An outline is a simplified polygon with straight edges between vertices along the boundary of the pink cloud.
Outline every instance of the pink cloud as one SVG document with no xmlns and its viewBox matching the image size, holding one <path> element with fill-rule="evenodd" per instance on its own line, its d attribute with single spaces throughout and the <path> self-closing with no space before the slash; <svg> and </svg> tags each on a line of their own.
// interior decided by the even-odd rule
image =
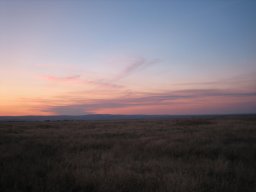
<svg viewBox="0 0 256 192">
<path fill-rule="evenodd" d="M 59 83 L 66 82 L 64 83 L 69 82 L 77 82 L 81 81 L 80 75 L 76 75 L 61 77 L 57 76 L 47 75 L 48 76 L 44 76 L 44 80 L 45 79 L 52 82 L 61 82 Z"/>
<path fill-rule="evenodd" d="M 47 75 L 43 77 L 46 80 L 50 82 L 57 83 L 71 83 L 82 84 L 91 85 L 92 87 L 99 88 L 117 89 L 122 88 L 124 87 L 121 85 L 110 82 L 107 81 L 103 79 L 93 80 L 89 80 L 83 79 L 80 75 L 64 76 L 60 77 L 60 76 Z"/>
<path fill-rule="evenodd" d="M 98 87 L 113 88 L 123 88 L 123 86 L 121 85 L 109 82 L 103 79 L 102 80 L 98 80 L 86 81 L 89 83 Z"/>
</svg>

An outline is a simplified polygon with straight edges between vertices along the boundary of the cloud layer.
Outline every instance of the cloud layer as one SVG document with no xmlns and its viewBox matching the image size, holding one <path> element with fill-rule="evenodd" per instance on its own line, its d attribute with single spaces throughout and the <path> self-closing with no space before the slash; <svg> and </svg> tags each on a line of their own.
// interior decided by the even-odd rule
<svg viewBox="0 0 256 192">
<path fill-rule="evenodd" d="M 220 109 L 222 108 L 221 104 L 225 103 L 240 104 L 242 100 L 242 102 L 248 102 L 252 105 L 256 107 L 256 103 L 252 100 L 256 101 L 256 91 L 250 91 L 242 92 L 235 90 L 204 89 L 191 89 L 193 90 L 188 90 L 170 91 L 158 93 L 145 93 L 139 96 L 126 96 L 117 98 L 107 99 L 95 99 L 85 100 L 81 99 L 70 103 L 65 105 L 49 105 L 44 107 L 43 111 L 53 113 L 51 114 L 66 115 L 74 114 L 78 115 L 92 113 L 96 113 L 99 111 L 116 111 L 116 109 L 122 110 L 126 108 L 141 108 L 145 107 L 146 108 L 150 107 L 159 109 L 158 113 L 161 113 L 161 108 L 169 107 L 171 114 L 175 108 L 183 107 L 186 112 L 186 105 L 188 109 L 191 104 L 200 108 L 206 108 L 212 105 L 210 103 L 206 103 L 211 99 L 213 103 L 219 103 L 221 106 L 214 106 Z M 163 113 L 167 111 L 164 109 Z M 138 93 L 133 95 L 139 95 Z"/>
</svg>

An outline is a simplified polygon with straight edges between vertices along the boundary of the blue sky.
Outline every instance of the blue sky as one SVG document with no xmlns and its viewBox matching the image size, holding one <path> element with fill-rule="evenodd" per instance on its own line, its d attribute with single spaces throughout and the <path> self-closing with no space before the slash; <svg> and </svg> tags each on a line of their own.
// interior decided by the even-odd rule
<svg viewBox="0 0 256 192">
<path fill-rule="evenodd" d="M 23 99 L 37 99 L 42 97 L 50 102 L 52 106 L 45 106 L 41 103 L 27 103 L 27 113 L 43 113 L 55 107 L 66 107 L 69 114 L 69 104 L 74 112 L 73 106 L 82 106 L 78 110 L 80 114 L 84 107 L 95 97 L 103 100 L 107 98 L 118 99 L 131 92 L 135 95 L 158 93 L 181 90 L 223 89 L 238 93 L 242 91 L 255 92 L 256 52 L 256 1 L 251 0 L 225 0 L 221 1 L 199 0 L 183 0 L 179 1 L 155 0 L 132 0 L 128 1 L 120 0 L 73 1 L 69 0 L 63 1 L 14 1 L 0 1 L 0 57 L 1 77 L 3 98 L 1 103 L 3 109 L 0 114 L 21 114 L 12 110 L 8 112 L 5 108 L 23 107 Z M 98 111 L 90 108 L 90 113 L 106 112 L 111 113 L 137 113 L 137 109 L 129 109 L 112 110 L 111 105 Z M 61 101 L 56 99 L 62 96 L 70 96 L 84 102 L 78 104 L 77 100 Z M 194 112 L 185 106 L 179 107 L 183 109 L 176 113 L 200 113 L 200 109 Z M 237 102 L 235 101 L 230 106 L 230 112 L 248 112 L 245 110 L 240 111 L 238 106 L 232 111 Z M 243 98 L 245 105 L 255 105 L 254 98 Z M 114 89 L 112 96 L 103 94 L 99 90 Z M 161 106 L 155 112 L 152 108 L 151 113 L 168 113 L 168 109 L 161 110 Z M 210 106 L 208 112 L 221 113 L 222 108 L 211 110 Z M 170 113 L 175 113 L 175 109 L 170 106 Z M 91 92 L 85 96 L 80 91 Z M 146 113 L 141 108 L 138 113 Z"/>
</svg>

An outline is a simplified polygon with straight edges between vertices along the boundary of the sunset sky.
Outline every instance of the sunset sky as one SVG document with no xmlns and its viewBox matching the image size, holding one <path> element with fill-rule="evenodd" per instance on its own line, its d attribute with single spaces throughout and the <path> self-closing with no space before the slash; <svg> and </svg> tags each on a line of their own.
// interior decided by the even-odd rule
<svg viewBox="0 0 256 192">
<path fill-rule="evenodd" d="M 240 113 L 256 113 L 256 1 L 252 0 L 87 0 L 35 0 L 0 0 L 0 116 L 17 115 L 71 115 L 94 114 L 217 114 Z"/>
</svg>

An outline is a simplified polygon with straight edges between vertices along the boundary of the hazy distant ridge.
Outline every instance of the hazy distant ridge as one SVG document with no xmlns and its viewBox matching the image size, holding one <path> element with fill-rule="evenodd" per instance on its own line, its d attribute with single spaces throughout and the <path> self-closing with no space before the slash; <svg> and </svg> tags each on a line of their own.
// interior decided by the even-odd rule
<svg viewBox="0 0 256 192">
<path fill-rule="evenodd" d="M 91 115 L 71 116 L 64 115 L 56 116 L 0 116 L 0 121 L 51 121 L 70 120 L 105 120 L 124 119 L 151 119 L 168 118 L 173 117 L 175 116 L 165 115 L 114 115 L 102 114 L 99 114 L 95 115 Z M 176 116 L 174 117 L 178 117 L 180 116 Z"/>
<path fill-rule="evenodd" d="M 255 114 L 233 114 L 213 115 L 121 115 L 101 114 L 93 114 L 89 115 L 84 115 L 76 116 L 66 115 L 46 116 L 0 116 L 0 122 L 11 121 L 65 121 L 82 120 L 80 121 L 89 120 L 107 120 L 138 119 L 174 119 L 195 118 L 207 118 L 223 116 L 227 117 L 231 117 L 233 118 L 237 116 L 255 117 Z"/>
</svg>

